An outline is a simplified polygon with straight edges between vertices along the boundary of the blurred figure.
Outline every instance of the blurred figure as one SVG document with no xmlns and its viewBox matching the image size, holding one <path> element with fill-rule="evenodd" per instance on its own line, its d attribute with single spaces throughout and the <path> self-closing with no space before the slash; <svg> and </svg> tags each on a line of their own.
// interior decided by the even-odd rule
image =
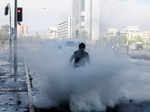
<svg viewBox="0 0 150 112">
<path fill-rule="evenodd" d="M 73 64 L 75 68 L 86 65 L 88 62 L 89 64 L 89 54 L 85 51 L 86 45 L 84 43 L 80 43 L 79 45 L 79 49 L 73 53 L 73 54 L 70 59 L 70 63 L 74 63 Z"/>
</svg>

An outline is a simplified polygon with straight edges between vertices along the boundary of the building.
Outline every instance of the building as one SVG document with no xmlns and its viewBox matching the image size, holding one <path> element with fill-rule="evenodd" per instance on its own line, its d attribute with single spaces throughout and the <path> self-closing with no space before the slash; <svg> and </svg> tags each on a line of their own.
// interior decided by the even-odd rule
<svg viewBox="0 0 150 112">
<path fill-rule="evenodd" d="M 78 38 L 80 38 L 81 34 L 81 33 L 86 32 L 87 32 L 86 27 L 87 29 L 86 22 L 87 17 L 86 13 L 86 9 L 85 11 L 86 7 L 86 3 L 85 0 L 73 0 L 73 11 L 72 15 L 73 19 L 72 18 L 73 24 L 73 37 Z"/>
<path fill-rule="evenodd" d="M 55 27 L 50 27 L 48 28 L 47 37 L 49 39 L 53 39 L 57 38 L 57 28 Z"/>
<path fill-rule="evenodd" d="M 68 19 L 62 22 L 57 25 L 57 38 L 61 39 L 68 38 L 72 38 L 72 18 L 70 17 L 68 17 Z"/>
<path fill-rule="evenodd" d="M 2 39 L 7 40 L 9 37 L 9 25 L 4 25 L 0 27 L 0 39 L 1 39 L 4 40 Z"/>
<path fill-rule="evenodd" d="M 140 30 L 138 26 L 126 26 L 128 27 L 123 27 L 120 31 L 120 35 L 121 37 L 125 37 L 129 40 L 135 40 L 135 38 L 139 36 L 142 37 L 142 32 L 141 34 Z"/>
<path fill-rule="evenodd" d="M 115 28 L 108 28 L 105 33 L 104 36 L 104 37 L 109 38 L 117 37 L 118 35 L 119 30 Z"/>
<path fill-rule="evenodd" d="M 149 41 L 150 39 L 150 31 L 145 31 L 143 32 L 142 33 L 142 39 L 145 41 Z"/>
<path fill-rule="evenodd" d="M 73 0 L 73 10 L 72 14 L 73 20 L 72 19 L 73 23 L 73 37 L 76 38 L 86 38 L 90 40 L 99 40 L 100 36 L 100 0 Z"/>
<path fill-rule="evenodd" d="M 9 31 L 9 25 L 3 25 L 3 27 L 2 25 L 0 29 L 4 32 L 8 33 Z"/>
<path fill-rule="evenodd" d="M 29 36 L 29 32 L 28 25 L 18 25 L 18 36 L 21 37 L 25 37 Z"/>
</svg>

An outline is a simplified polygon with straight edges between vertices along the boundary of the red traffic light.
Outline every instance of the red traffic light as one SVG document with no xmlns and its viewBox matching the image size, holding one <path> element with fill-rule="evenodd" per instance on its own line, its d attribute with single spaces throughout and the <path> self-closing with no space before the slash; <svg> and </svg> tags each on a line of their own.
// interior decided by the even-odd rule
<svg viewBox="0 0 150 112">
<path fill-rule="evenodd" d="M 18 9 L 17 7 L 17 20 L 18 22 L 22 22 L 23 18 L 23 10 L 20 6 Z"/>
<path fill-rule="evenodd" d="M 21 10 L 19 9 L 16 11 L 19 13 L 21 13 Z"/>
</svg>

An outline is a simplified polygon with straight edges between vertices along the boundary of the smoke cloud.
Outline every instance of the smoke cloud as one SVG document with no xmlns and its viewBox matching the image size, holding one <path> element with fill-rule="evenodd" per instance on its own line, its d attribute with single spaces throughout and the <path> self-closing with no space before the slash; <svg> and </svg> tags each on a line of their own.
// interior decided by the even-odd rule
<svg viewBox="0 0 150 112">
<path fill-rule="evenodd" d="M 88 45 L 87 46 L 87 50 L 90 55 L 90 64 L 87 66 L 75 69 L 69 64 L 69 59 L 73 52 L 73 51 L 77 49 L 78 45 L 75 47 L 67 47 L 64 42 L 60 41 L 42 41 L 37 49 L 31 49 L 36 45 L 34 41 L 34 43 L 30 44 L 32 47 L 24 49 L 22 53 L 19 53 L 24 55 L 25 62 L 29 64 L 31 71 L 37 73 L 33 76 L 34 82 L 34 86 L 39 90 L 39 94 L 35 96 L 35 100 L 34 98 L 35 104 L 39 107 L 50 107 L 57 106 L 61 102 L 66 100 L 70 100 L 71 109 L 75 112 L 78 111 L 105 110 L 106 106 L 113 106 L 121 100 L 131 99 L 136 100 L 148 100 L 150 97 L 148 93 L 150 89 L 148 85 L 149 78 L 146 78 L 148 75 L 141 70 L 138 70 L 139 68 L 132 64 L 126 56 L 120 56 L 119 54 L 115 54 L 112 50 L 108 49 L 102 49 Z M 141 91 L 143 88 L 144 87 L 144 91 Z M 21 44 L 22 46 L 26 45 Z"/>
</svg>

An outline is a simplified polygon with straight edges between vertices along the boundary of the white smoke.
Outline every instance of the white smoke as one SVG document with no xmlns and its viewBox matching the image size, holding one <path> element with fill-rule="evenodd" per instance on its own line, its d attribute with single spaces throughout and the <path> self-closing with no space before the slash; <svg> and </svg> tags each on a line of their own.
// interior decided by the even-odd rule
<svg viewBox="0 0 150 112">
<path fill-rule="evenodd" d="M 87 49 L 90 55 L 90 59 L 91 63 L 87 66 L 76 69 L 72 68 L 69 63 L 69 59 L 74 50 L 78 47 L 78 45 L 74 48 L 65 47 L 63 42 L 51 41 L 41 43 L 41 45 L 38 49 L 34 51 L 27 49 L 24 50 L 23 53 L 26 62 L 30 65 L 31 71 L 37 72 L 35 77 L 34 75 L 34 85 L 40 90 L 40 94 L 36 96 L 35 100 L 35 104 L 40 107 L 49 107 L 56 106 L 60 102 L 67 99 L 70 99 L 70 104 L 73 111 L 79 111 L 83 110 L 87 111 L 96 110 L 105 110 L 106 106 L 113 106 L 118 103 L 121 98 L 124 97 L 128 99 L 143 100 L 149 98 L 149 86 L 144 84 L 150 81 L 146 78 L 148 74 L 144 74 L 141 77 L 141 71 L 137 70 L 137 68 L 129 62 L 127 57 L 114 54 L 111 49 L 103 49 L 95 48 L 90 46 L 89 45 Z M 144 91 L 141 91 L 143 88 L 144 85 Z"/>
</svg>

